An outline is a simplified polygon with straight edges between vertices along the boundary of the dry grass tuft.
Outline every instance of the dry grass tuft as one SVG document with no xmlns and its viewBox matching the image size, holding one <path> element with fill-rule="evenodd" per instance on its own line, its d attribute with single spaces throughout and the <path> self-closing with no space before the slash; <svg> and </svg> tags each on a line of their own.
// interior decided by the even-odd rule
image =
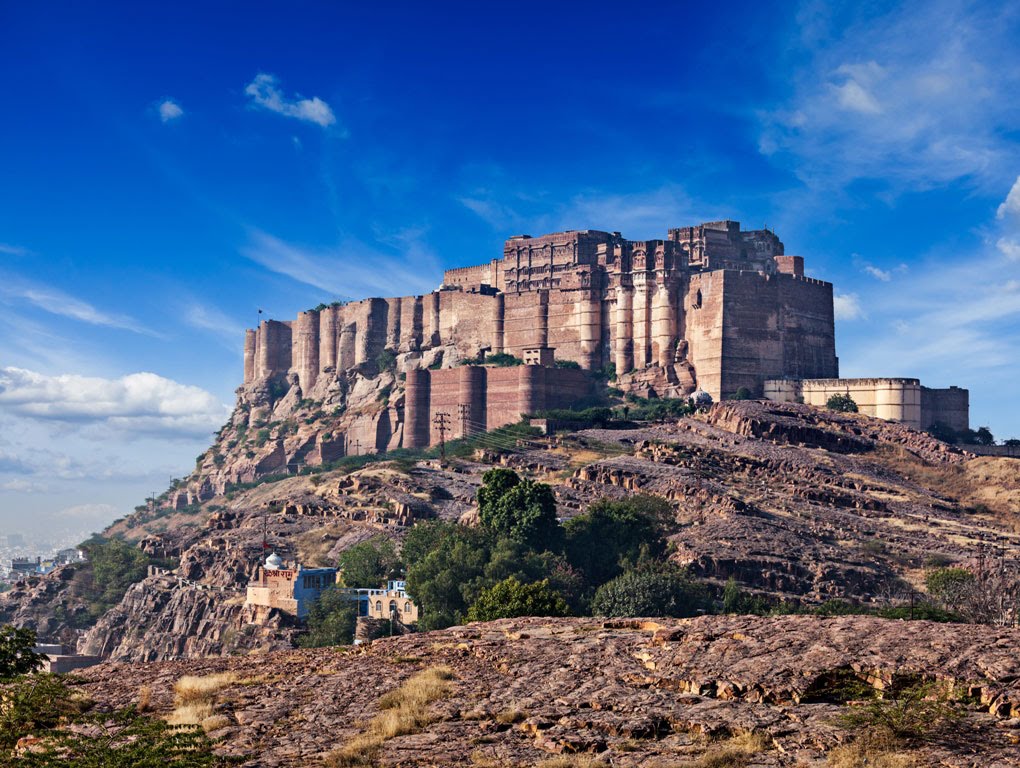
<svg viewBox="0 0 1020 768">
<path fill-rule="evenodd" d="M 498 713 L 495 718 L 496 722 L 503 724 L 513 724 L 521 721 L 527 718 L 526 713 L 520 710 L 515 707 L 511 707 Z"/>
<path fill-rule="evenodd" d="M 200 725 L 214 714 L 212 701 L 198 701 L 176 706 L 174 710 L 167 718 L 168 725 L 176 726 L 196 726 Z"/>
<path fill-rule="evenodd" d="M 437 666 L 422 671 L 407 680 L 403 685 L 379 698 L 378 705 L 381 711 L 367 724 L 366 731 L 326 757 L 325 763 L 328 768 L 353 768 L 357 766 L 370 766 L 375 764 L 375 756 L 382 744 L 394 737 L 418 732 L 435 720 L 428 710 L 429 704 L 448 695 L 453 672 L 449 667 Z"/>
<path fill-rule="evenodd" d="M 139 688 L 138 693 L 137 712 L 142 713 L 149 711 L 152 707 L 151 703 L 152 691 L 151 687 L 147 685 L 144 685 Z"/>
<path fill-rule="evenodd" d="M 214 698 L 216 693 L 236 681 L 236 674 L 229 672 L 201 676 L 185 676 L 180 678 L 174 686 L 176 697 L 176 704 L 181 705 L 199 701 L 206 701 Z"/>
<path fill-rule="evenodd" d="M 202 720 L 200 724 L 203 730 L 207 734 L 220 729 L 224 728 L 233 724 L 233 720 L 225 714 L 215 714 Z"/>
<path fill-rule="evenodd" d="M 237 681 L 236 674 L 229 672 L 200 676 L 184 676 L 174 684 L 175 698 L 175 709 L 167 719 L 168 724 L 176 726 L 204 726 L 205 722 L 213 718 L 217 692 Z"/>
<path fill-rule="evenodd" d="M 859 739 L 851 743 L 835 748 L 828 753 L 826 765 L 830 768 L 916 768 L 919 764 L 915 758 L 909 754 L 895 751 L 886 743 L 880 740 L 868 739 Z"/>
<path fill-rule="evenodd" d="M 759 733 L 745 732 L 736 735 L 711 747 L 700 757 L 691 764 L 691 768 L 741 768 L 747 765 L 751 756 L 767 750 L 771 745 L 771 740 L 767 735 Z"/>
<path fill-rule="evenodd" d="M 593 756 L 585 754 L 576 754 L 574 755 L 563 755 L 556 757 L 543 760 L 536 764 L 534 768 L 604 768 L 610 764 Z"/>
</svg>

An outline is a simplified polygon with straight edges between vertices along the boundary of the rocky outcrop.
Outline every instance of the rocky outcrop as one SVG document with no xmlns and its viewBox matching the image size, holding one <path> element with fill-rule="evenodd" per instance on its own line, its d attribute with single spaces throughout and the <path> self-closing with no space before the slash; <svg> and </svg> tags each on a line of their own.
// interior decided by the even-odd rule
<svg viewBox="0 0 1020 768">
<path fill-rule="evenodd" d="M 891 696 L 898 687 L 931 680 L 957 702 L 960 720 L 940 738 L 910 747 L 921 765 L 1020 765 L 1016 744 L 1020 739 L 1020 630 L 893 621 L 864 617 L 727 617 L 678 620 L 518 619 L 456 627 L 446 631 L 379 640 L 358 649 L 323 649 L 142 665 L 106 664 L 80 672 L 83 690 L 105 707 L 133 703 L 142 684 L 152 689 L 152 703 L 161 714 L 172 708 L 172 684 L 181 676 L 232 670 L 238 682 L 221 693 L 218 709 L 226 724 L 213 734 L 221 753 L 238 756 L 248 765 L 272 767 L 316 764 L 328 751 L 355 737 L 378 710 L 377 700 L 420 669 L 442 664 L 454 670 L 451 696 L 432 705 L 433 721 L 421 731 L 385 741 L 374 765 L 412 766 L 533 765 L 556 754 L 584 752 L 608 765 L 635 766 L 691 762 L 717 739 L 740 731 L 762 734 L 766 747 L 752 757 L 755 767 L 823 765 L 825 752 L 857 734 L 838 725 L 838 715 L 847 708 L 844 685 L 848 679 Z"/>
</svg>

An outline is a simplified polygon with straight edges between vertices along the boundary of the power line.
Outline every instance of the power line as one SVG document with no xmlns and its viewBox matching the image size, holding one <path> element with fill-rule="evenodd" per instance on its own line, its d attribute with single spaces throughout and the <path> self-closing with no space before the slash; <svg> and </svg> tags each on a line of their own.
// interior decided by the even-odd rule
<svg viewBox="0 0 1020 768">
<path fill-rule="evenodd" d="M 449 413 L 441 412 L 434 415 L 433 422 L 439 430 L 440 438 L 440 445 L 441 461 L 445 462 L 446 457 L 445 450 L 445 438 L 446 432 L 449 428 Z"/>
</svg>

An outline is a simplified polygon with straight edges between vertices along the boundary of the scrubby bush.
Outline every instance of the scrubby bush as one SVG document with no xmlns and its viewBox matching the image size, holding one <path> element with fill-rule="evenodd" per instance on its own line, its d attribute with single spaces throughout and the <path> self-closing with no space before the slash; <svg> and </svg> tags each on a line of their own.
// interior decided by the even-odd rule
<svg viewBox="0 0 1020 768">
<path fill-rule="evenodd" d="M 564 616 L 569 614 L 569 609 L 562 595 L 551 587 L 548 579 L 531 583 L 523 583 L 515 577 L 510 577 L 482 591 L 477 599 L 471 606 L 467 615 L 469 621 L 483 621 L 524 616 Z"/>
<path fill-rule="evenodd" d="M 556 500 L 550 486 L 529 480 L 522 480 L 513 470 L 501 469 L 492 469 L 483 474 L 483 486 L 477 492 L 479 515 L 482 525 L 497 535 L 518 541 L 538 550 L 558 551 L 562 546 L 562 531 L 556 516 Z"/>
<path fill-rule="evenodd" d="M 603 585 L 596 591 L 592 604 L 593 615 L 616 616 L 689 617 L 708 610 L 710 603 L 706 588 L 691 579 L 685 571 L 668 564 L 627 572 Z"/>
<path fill-rule="evenodd" d="M 357 613 L 357 603 L 335 588 L 330 587 L 322 592 L 319 598 L 311 605 L 306 621 L 308 632 L 297 640 L 298 645 L 305 648 L 341 645 L 347 645 L 353 642 Z"/>
<path fill-rule="evenodd" d="M 736 391 L 732 399 L 740 401 L 752 399 L 752 392 L 746 386 L 740 386 Z"/>
<path fill-rule="evenodd" d="M 831 411 L 847 413 L 857 413 L 859 410 L 856 402 L 849 393 L 838 393 L 829 397 L 826 403 L 826 407 Z"/>
<path fill-rule="evenodd" d="M 36 642 L 36 636 L 32 630 L 25 628 L 17 628 L 9 625 L 0 627 L 0 680 L 34 672 L 42 667 L 45 657 L 41 654 L 35 653 L 33 649 Z"/>
</svg>

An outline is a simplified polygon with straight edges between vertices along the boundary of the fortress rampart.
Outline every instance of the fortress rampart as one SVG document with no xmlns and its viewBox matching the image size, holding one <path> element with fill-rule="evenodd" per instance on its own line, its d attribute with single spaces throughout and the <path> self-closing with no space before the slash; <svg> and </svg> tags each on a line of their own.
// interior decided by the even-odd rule
<svg viewBox="0 0 1020 768">
<path fill-rule="evenodd" d="M 718 399 L 744 386 L 759 394 L 765 378 L 838 376 L 834 337 L 831 284 L 803 277 L 803 258 L 785 255 L 781 241 L 769 230 L 741 231 L 737 222 L 727 221 L 669 230 L 668 240 L 628 241 L 619 234 L 590 230 L 509 238 L 502 257 L 481 265 L 447 271 L 441 289 L 423 296 L 369 299 L 300 313 L 293 322 L 265 321 L 245 338 L 245 383 L 294 371 L 303 392 L 309 392 L 320 378 L 373 361 L 384 349 L 413 356 L 429 348 L 448 347 L 461 357 L 475 357 L 481 349 L 521 356 L 527 347 L 554 347 L 558 359 L 575 361 L 586 371 L 614 366 L 618 375 L 656 366 L 666 371 L 677 364 L 693 369 L 697 384 Z"/>
</svg>

